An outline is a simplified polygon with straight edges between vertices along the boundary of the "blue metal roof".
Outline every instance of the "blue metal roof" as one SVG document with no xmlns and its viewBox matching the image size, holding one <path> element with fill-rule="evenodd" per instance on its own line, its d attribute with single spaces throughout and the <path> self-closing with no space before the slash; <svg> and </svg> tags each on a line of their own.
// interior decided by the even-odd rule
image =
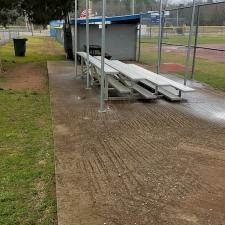
<svg viewBox="0 0 225 225">
<path fill-rule="evenodd" d="M 106 17 L 106 22 L 116 23 L 129 22 L 139 22 L 141 17 L 141 15 L 139 14 L 135 14 L 133 15 L 116 16 L 112 17 Z M 89 23 L 101 23 L 102 21 L 102 17 L 94 17 L 89 19 Z M 84 18 L 79 18 L 78 20 L 78 24 L 86 24 L 86 19 Z M 73 18 L 71 21 L 71 24 L 74 24 L 75 22 L 75 21 Z"/>
<path fill-rule="evenodd" d="M 64 24 L 64 20 L 52 20 L 54 21 L 50 21 L 50 26 L 52 27 L 59 26 Z"/>
</svg>

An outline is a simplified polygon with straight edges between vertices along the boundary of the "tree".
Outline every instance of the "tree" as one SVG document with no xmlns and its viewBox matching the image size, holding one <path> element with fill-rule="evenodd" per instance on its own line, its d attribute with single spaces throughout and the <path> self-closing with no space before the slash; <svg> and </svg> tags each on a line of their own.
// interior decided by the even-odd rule
<svg viewBox="0 0 225 225">
<path fill-rule="evenodd" d="M 74 10 L 74 0 L 0 0 L 0 19 L 1 23 L 5 26 L 10 23 L 17 19 L 19 15 L 26 15 L 29 21 L 35 24 L 46 26 L 52 20 L 65 18 L 69 15 L 67 14 L 73 10 Z M 14 12 L 18 12 L 19 14 L 18 14 Z"/>
<path fill-rule="evenodd" d="M 15 0 L 10 0 L 12 1 L 6 0 L 1 0 L 0 3 L 0 8 L 1 10 L 8 9 L 12 9 L 13 3 L 14 5 Z"/>
<path fill-rule="evenodd" d="M 131 12 L 131 0 L 109 0 L 111 1 L 107 1 L 107 16 L 121 15 L 130 14 Z M 137 13 L 142 12 L 146 12 L 153 9 L 154 11 L 156 4 L 156 0 L 135 0 L 135 12 Z M 101 15 L 102 9 L 102 0 L 92 0 L 93 4 L 93 10 L 94 14 L 96 11 L 98 15 Z"/>
<path fill-rule="evenodd" d="M 3 17 L 4 15 L 4 21 L 6 21 L 5 16 L 8 16 L 7 20 L 12 18 L 10 13 L 12 9 L 16 10 L 20 15 L 25 15 L 28 17 L 29 21 L 35 24 L 40 25 L 45 25 L 49 24 L 49 21 L 55 19 L 60 19 L 65 18 L 69 15 L 67 14 L 73 10 L 74 10 L 74 0 L 20 0 L 0 0 L 0 7 L 2 14 Z M 19 17 L 19 15 L 15 13 L 15 16 Z"/>
<path fill-rule="evenodd" d="M 5 10 L 1 9 L 3 10 L 0 10 L 0 21 L 1 25 L 3 25 L 5 27 L 10 24 L 13 24 L 19 16 L 19 13 L 15 10 L 3 9 Z"/>
<path fill-rule="evenodd" d="M 41 0 L 37 1 L 33 0 L 18 0 L 18 4 L 17 5 L 19 8 L 20 12 L 24 14 L 28 17 L 29 21 L 35 24 L 40 25 L 45 25 L 49 24 L 49 21 L 55 19 L 60 19 L 65 18 L 69 15 L 67 14 L 74 9 L 74 1 L 72 0 Z"/>
<path fill-rule="evenodd" d="M 14 0 L 9 1 L 7 0 L 0 0 L 0 24 L 3 24 L 1 25 L 5 26 L 9 23 L 14 21 L 13 20 L 16 18 L 12 16 L 14 15 L 13 14 L 11 10 L 13 7 Z M 0 73 L 3 72 L 3 67 L 2 62 L 0 57 Z"/>
</svg>

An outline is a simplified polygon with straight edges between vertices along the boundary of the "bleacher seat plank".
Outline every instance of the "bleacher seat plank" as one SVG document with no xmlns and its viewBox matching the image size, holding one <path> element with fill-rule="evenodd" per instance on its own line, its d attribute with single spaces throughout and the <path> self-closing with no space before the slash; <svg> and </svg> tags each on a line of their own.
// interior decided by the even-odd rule
<svg viewBox="0 0 225 225">
<path fill-rule="evenodd" d="M 109 76 L 108 79 L 108 83 L 118 91 L 122 94 L 126 94 L 131 93 L 131 90 L 120 82 L 111 76 Z"/>
<path fill-rule="evenodd" d="M 159 87 L 159 88 L 158 92 L 164 96 L 166 96 L 164 97 L 172 101 L 180 101 L 183 99 L 177 95 L 174 94 L 169 91 L 168 91 L 166 87 Z M 146 80 L 144 80 L 140 82 L 147 86 L 153 89 L 155 89 L 154 85 L 150 82 Z"/>
<path fill-rule="evenodd" d="M 90 55 L 89 56 L 89 62 L 99 69 L 101 69 L 101 62 L 94 57 Z M 114 69 L 106 64 L 105 65 L 104 69 L 106 74 L 118 74 L 118 71 Z M 87 59 L 87 53 L 85 52 L 77 52 L 77 56 L 78 55 L 85 59 L 86 61 Z"/>
<path fill-rule="evenodd" d="M 146 69 L 144 69 L 144 68 L 134 64 L 129 64 L 129 66 L 136 70 L 144 73 L 149 76 L 159 77 L 163 80 L 167 82 L 173 87 L 178 90 L 182 91 L 183 92 L 191 92 L 195 91 L 195 90 L 191 88 L 177 82 L 167 78 L 161 75 L 155 73 Z"/>
<path fill-rule="evenodd" d="M 163 80 L 159 77 L 146 77 L 146 74 L 145 74 L 141 72 L 134 71 L 133 69 L 129 67 L 129 64 L 126 64 L 117 60 L 111 60 L 105 59 L 105 63 L 111 67 L 115 69 L 128 78 L 134 81 L 141 81 L 139 80 L 149 79 L 149 81 L 153 83 L 157 86 L 169 86 L 168 82 L 167 82 Z M 97 56 L 96 58 L 99 60 L 102 58 Z"/>
<path fill-rule="evenodd" d="M 149 91 L 143 87 L 135 83 L 132 85 L 131 86 L 131 82 L 126 80 L 123 82 L 127 83 L 125 84 L 129 86 L 132 88 L 142 96 L 146 99 L 152 99 L 152 100 L 157 98 L 157 96 L 153 93 Z"/>
</svg>

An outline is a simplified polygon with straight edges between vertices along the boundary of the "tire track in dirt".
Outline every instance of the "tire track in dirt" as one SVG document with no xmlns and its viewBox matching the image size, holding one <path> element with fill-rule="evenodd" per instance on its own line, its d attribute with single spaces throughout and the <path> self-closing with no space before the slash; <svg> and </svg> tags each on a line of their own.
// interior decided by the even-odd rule
<svg viewBox="0 0 225 225">
<path fill-rule="evenodd" d="M 120 175 L 122 176 L 125 175 L 129 181 L 131 186 L 135 185 L 139 185 L 137 186 L 142 187 L 142 185 L 140 181 L 138 181 L 137 177 L 134 176 L 133 172 L 128 166 L 127 162 L 124 160 L 128 159 L 129 155 L 127 155 L 126 159 L 122 157 L 121 156 L 121 152 L 117 152 L 119 148 L 117 146 L 117 150 L 115 147 L 113 149 L 113 145 L 114 146 L 116 146 L 116 142 L 110 142 L 109 140 L 109 145 L 112 152 L 115 156 L 116 159 L 117 157 L 118 163 L 120 160 L 120 163 L 124 170 L 126 172 Z"/>
<path fill-rule="evenodd" d="M 108 140 L 106 139 L 103 144 L 104 145 L 104 149 L 107 149 L 106 152 L 108 156 L 109 161 L 110 160 L 114 167 L 118 168 L 117 169 L 118 174 L 122 173 L 122 171 L 126 171 L 127 170 L 130 172 L 126 173 L 126 179 L 124 179 L 123 183 L 126 188 L 127 192 L 131 192 L 130 191 L 129 187 L 135 184 L 132 182 L 135 180 L 137 183 L 137 178 L 133 176 L 129 177 L 128 174 L 132 176 L 132 173 L 127 166 L 127 162 L 123 161 L 123 159 L 119 158 L 119 154 L 121 154 L 121 152 L 117 153 L 117 149 L 121 149 L 121 144 L 118 148 L 116 142 L 120 143 L 121 142 L 117 139 L 112 141 L 111 139 Z M 158 149 L 158 148 L 162 149 L 162 145 L 160 148 L 158 143 L 157 142 L 154 146 L 153 143 L 149 143 L 148 141 L 141 136 L 140 137 L 142 137 L 142 141 L 141 142 L 139 137 L 138 135 L 136 138 L 132 137 L 131 139 L 130 135 L 128 138 L 127 136 L 127 140 L 131 140 L 133 141 L 126 142 L 125 145 L 128 145 L 133 144 L 132 148 L 131 147 L 127 153 L 128 153 L 125 158 L 128 158 L 130 162 L 131 161 L 137 161 L 137 160 L 134 155 L 130 160 L 130 152 L 133 147 L 135 149 L 150 149 L 148 148 L 154 149 Z M 132 128 L 136 130 L 136 127 L 143 126 L 140 122 L 138 123 L 134 123 Z M 151 161 L 152 160 L 156 161 L 156 157 L 155 159 L 154 156 L 155 155 L 151 156 Z M 142 145 L 138 144 L 140 145 L 138 146 L 134 144 L 137 143 L 143 143 Z M 143 157 L 140 157 L 140 161 L 138 162 L 142 161 L 143 163 Z M 146 161 L 150 160 L 150 158 L 147 158 Z M 92 168 L 92 172 L 94 173 L 94 171 Z M 135 153 L 138 155 L 136 151 Z M 124 140 L 123 137 L 122 140 Z"/>
<path fill-rule="evenodd" d="M 105 140 L 103 143 L 102 141 L 102 144 L 104 147 L 105 152 L 108 158 L 112 164 L 116 171 L 117 178 L 118 176 L 119 178 L 121 173 L 122 175 L 123 171 L 124 173 L 123 166 L 120 161 L 113 152 L 109 145 Z M 129 185 L 127 181 L 122 177 L 120 180 L 123 186 L 125 191 L 129 194 L 130 192 Z"/>
</svg>

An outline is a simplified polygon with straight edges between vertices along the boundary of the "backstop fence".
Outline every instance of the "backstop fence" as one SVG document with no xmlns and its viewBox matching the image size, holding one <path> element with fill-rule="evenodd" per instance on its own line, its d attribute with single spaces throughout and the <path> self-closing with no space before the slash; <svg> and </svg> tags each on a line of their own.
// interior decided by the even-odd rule
<svg viewBox="0 0 225 225">
<path fill-rule="evenodd" d="M 177 73 L 181 74 L 185 73 L 185 68 L 188 68 L 190 78 L 195 78 L 195 75 L 206 79 L 215 72 L 215 67 L 220 68 L 217 72 L 224 76 L 225 70 L 225 2 L 219 2 L 215 3 L 202 4 L 196 5 L 194 13 L 192 6 L 181 7 L 173 9 L 167 9 L 163 10 L 162 28 L 159 32 L 159 13 L 158 16 L 154 12 L 153 16 L 143 15 L 140 27 L 140 53 L 138 59 L 143 63 L 151 65 L 152 69 L 156 69 L 158 50 L 158 38 L 161 31 L 162 39 L 160 45 L 161 58 L 160 59 L 161 64 L 160 69 L 161 73 Z M 187 65 L 187 60 L 188 48 L 191 55 L 190 61 Z M 192 18 L 192 13 L 194 20 L 193 26 L 191 26 Z"/>
</svg>

